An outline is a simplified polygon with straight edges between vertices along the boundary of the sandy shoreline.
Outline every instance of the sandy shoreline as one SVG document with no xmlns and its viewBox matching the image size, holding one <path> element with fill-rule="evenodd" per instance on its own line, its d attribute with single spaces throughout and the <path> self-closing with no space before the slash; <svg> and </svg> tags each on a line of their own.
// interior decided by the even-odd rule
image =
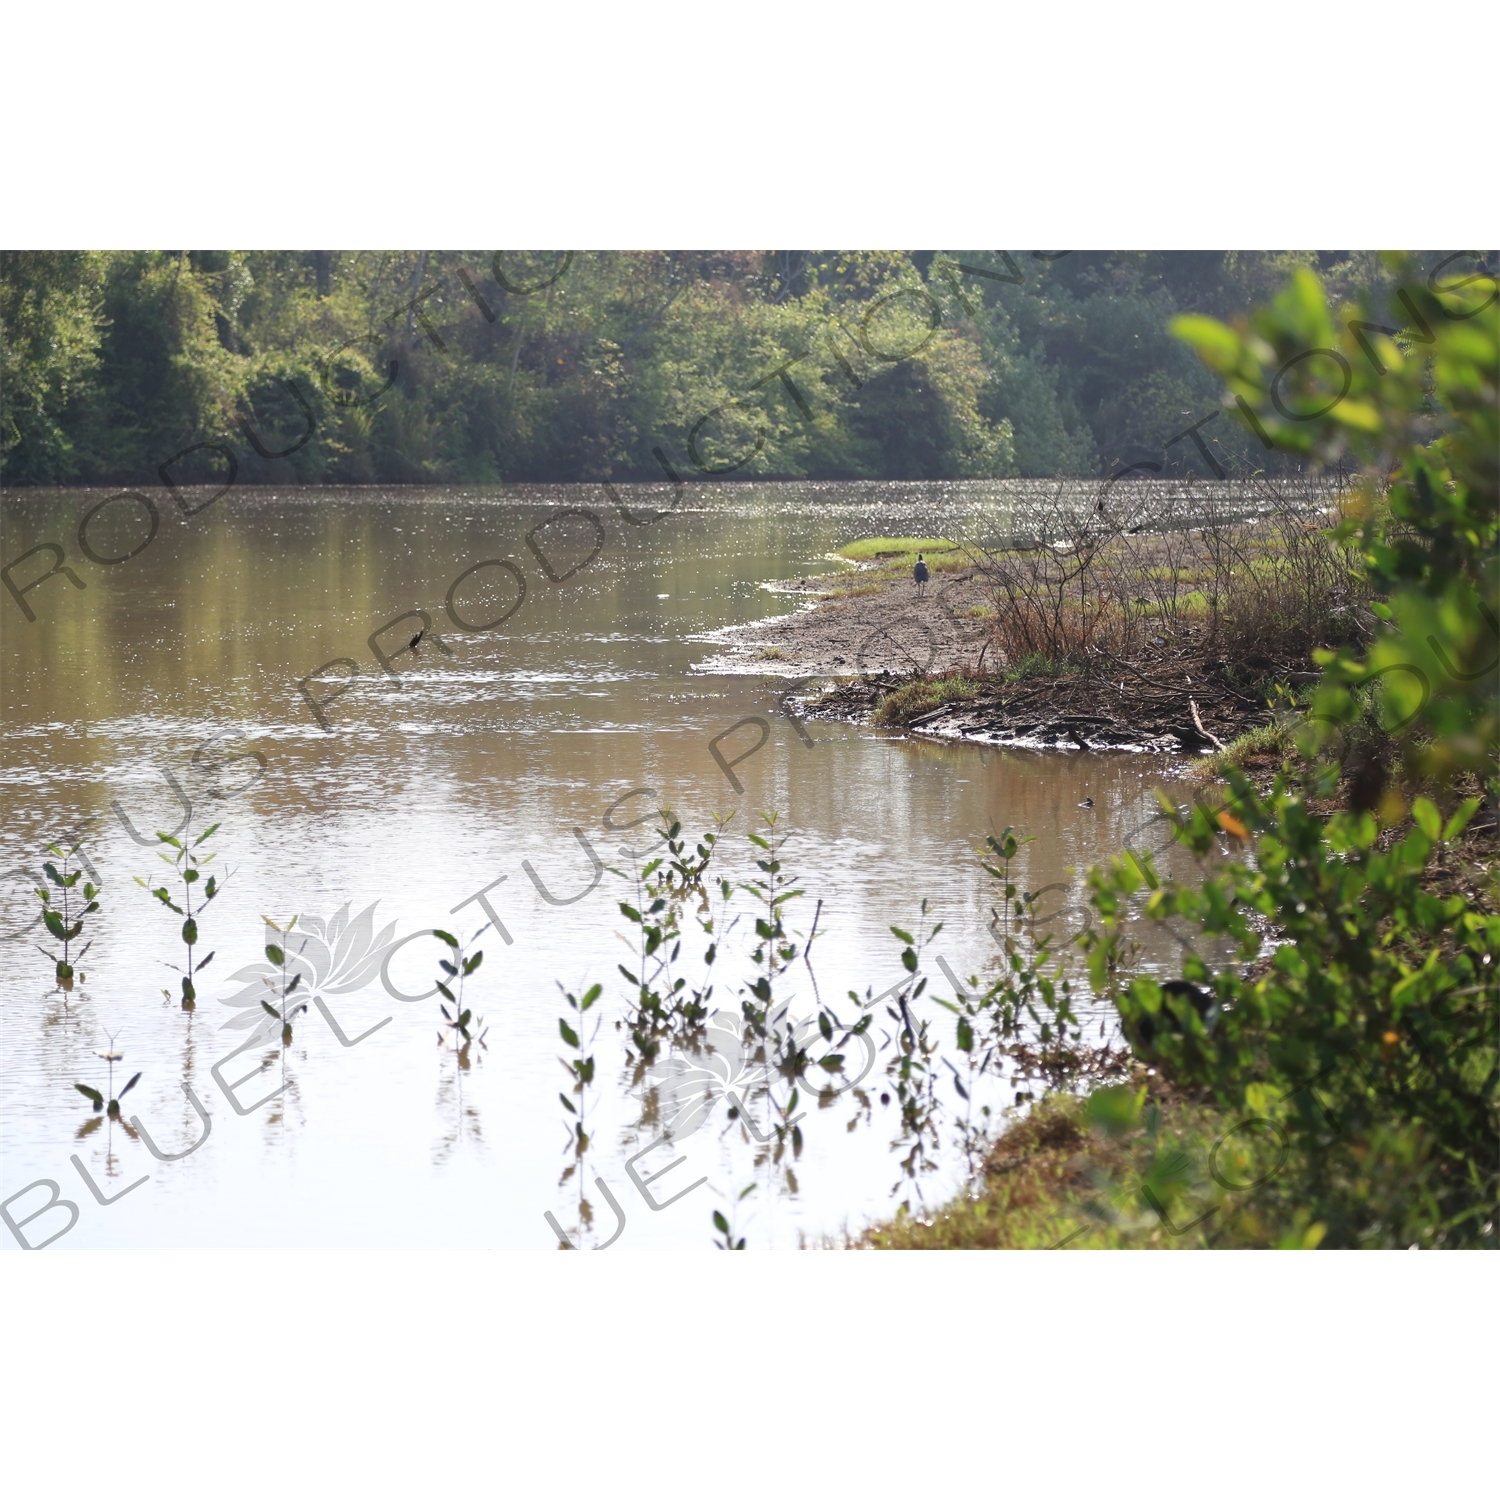
<svg viewBox="0 0 1500 1500">
<path fill-rule="evenodd" d="M 987 621 L 972 614 L 986 602 L 983 582 L 969 569 L 936 574 L 921 592 L 910 579 L 864 581 L 859 574 L 783 581 L 770 588 L 807 599 L 809 606 L 790 614 L 727 629 L 708 638 L 721 649 L 695 666 L 699 670 L 790 678 L 787 704 L 802 716 L 867 724 L 884 697 L 915 679 L 960 672 L 979 683 L 974 697 L 920 713 L 898 727 L 906 732 L 938 738 L 1031 748 L 1143 751 L 1196 755 L 1210 752 L 1270 717 L 1264 705 L 1228 680 L 1229 663 L 1167 650 L 1132 662 L 1103 660 L 1095 673 L 1006 680 Z M 829 599 L 825 593 L 852 586 L 872 590 Z"/>
</svg>

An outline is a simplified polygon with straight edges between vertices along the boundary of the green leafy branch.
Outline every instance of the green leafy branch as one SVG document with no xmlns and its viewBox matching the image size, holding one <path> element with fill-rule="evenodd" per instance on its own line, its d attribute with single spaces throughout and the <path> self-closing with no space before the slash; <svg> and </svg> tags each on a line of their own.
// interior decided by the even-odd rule
<svg viewBox="0 0 1500 1500">
<path fill-rule="evenodd" d="M 98 889 L 90 881 L 84 884 L 79 905 L 75 891 L 83 871 L 68 869 L 71 859 L 81 846 L 81 841 L 65 852 L 56 844 L 46 844 L 47 850 L 63 862 L 61 871 L 53 861 L 44 862 L 43 868 L 46 878 L 60 895 L 60 902 L 49 887 L 37 887 L 36 892 L 42 903 L 44 924 L 54 939 L 64 946 L 60 956 L 36 945 L 54 964 L 58 986 L 70 992 L 74 983 L 74 965 L 82 959 L 92 945 L 92 939 L 73 955 L 71 946 L 83 933 L 84 918 L 99 910 Z"/>
<path fill-rule="evenodd" d="M 222 825 L 215 823 L 186 845 L 172 835 L 158 831 L 157 836 L 162 843 L 176 850 L 173 856 L 158 850 L 158 857 L 171 867 L 181 887 L 181 904 L 174 900 L 168 885 L 152 888 L 144 878 L 137 876 L 135 881 L 169 909 L 184 918 L 180 935 L 187 949 L 186 969 L 168 964 L 181 974 L 181 1009 L 191 1012 L 196 1008 L 195 976 L 212 961 L 214 951 L 195 963 L 193 951 L 199 940 L 198 920 L 204 910 L 222 891 L 229 877 L 220 882 L 212 873 L 203 881 L 203 869 L 218 856 L 214 853 L 195 853 Z M 203 884 L 196 910 L 194 906 L 194 887 L 202 880 Z"/>
<path fill-rule="evenodd" d="M 273 1005 L 265 1000 L 261 1001 L 262 1009 L 275 1020 L 281 1023 L 281 1040 L 283 1046 L 289 1046 L 292 1040 L 292 1022 L 296 1015 L 309 1009 L 305 1001 L 293 1005 L 290 998 L 299 989 L 303 976 L 299 971 L 288 980 L 288 955 L 283 946 L 273 943 L 265 946 L 266 957 L 279 971 L 279 982 L 263 975 L 263 981 L 279 1004 Z M 261 920 L 286 942 L 299 919 L 295 915 L 283 928 L 264 915 Z M 307 945 L 305 937 L 298 953 Z"/>
<path fill-rule="evenodd" d="M 467 1060 L 468 1048 L 474 1042 L 487 1051 L 485 1039 L 488 1030 L 482 1017 L 475 1018 L 463 999 L 465 982 L 480 966 L 484 956 L 482 950 L 469 952 L 470 947 L 491 924 L 485 923 L 462 944 L 456 936 L 437 929 L 434 934 L 451 949 L 450 958 L 439 961 L 443 976 L 436 981 L 436 988 L 448 1003 L 440 1005 L 444 1025 L 450 1033 L 462 1038 L 461 1044 L 456 1044 L 463 1059 Z M 451 986 L 450 981 L 457 981 L 457 994 Z M 440 1030 L 439 1041 L 446 1040 Z"/>
</svg>

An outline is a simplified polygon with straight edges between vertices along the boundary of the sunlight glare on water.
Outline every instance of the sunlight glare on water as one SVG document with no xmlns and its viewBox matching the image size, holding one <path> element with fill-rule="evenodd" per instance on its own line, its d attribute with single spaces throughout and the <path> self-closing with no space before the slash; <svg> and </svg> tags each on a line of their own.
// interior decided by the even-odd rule
<svg viewBox="0 0 1500 1500">
<path fill-rule="evenodd" d="M 1060 939 L 1083 922 L 1083 873 L 1127 840 L 1161 845 L 1154 790 L 1174 775 L 1171 763 L 1138 755 L 999 752 L 786 717 L 777 679 L 701 672 L 707 633 L 796 607 L 761 584 L 827 570 L 826 553 L 863 535 L 995 535 L 1019 524 L 1036 486 L 997 483 L 710 486 L 661 521 L 630 525 L 598 488 L 240 491 L 187 520 L 159 493 L 160 531 L 136 557 L 107 566 L 77 556 L 77 517 L 108 492 L 35 493 L 5 501 L 5 557 L 56 539 L 85 588 L 57 576 L 25 595 L 34 624 L 5 596 L 0 1124 L 4 1197 L 48 1179 L 81 1211 L 63 1245 L 557 1245 L 546 1212 L 576 1235 L 582 1186 L 600 1242 L 616 1228 L 600 1177 L 626 1217 L 622 1244 L 708 1246 L 716 1208 L 754 1245 L 790 1246 L 856 1229 L 905 1200 L 935 1206 L 962 1183 L 964 1160 L 950 1145 L 962 1101 L 941 1081 L 943 1155 L 916 1188 L 900 1175 L 896 1109 L 880 1103 L 886 1052 L 856 1092 L 802 1098 L 801 1152 L 774 1163 L 722 1097 L 696 1130 L 632 1163 L 659 1135 L 661 1109 L 625 1061 L 630 931 L 617 906 L 653 836 L 641 815 L 670 804 L 693 839 L 732 812 L 719 872 L 737 883 L 758 877 L 747 833 L 774 808 L 802 896 L 788 905 L 789 926 L 807 935 L 821 900 L 811 966 L 797 961 L 784 980 L 793 1018 L 815 1017 L 819 1001 L 846 1018 L 904 976 L 891 926 L 915 929 L 923 897 L 944 927 L 924 963 L 934 995 L 952 993 L 937 956 L 962 980 L 996 970 L 995 896 L 974 849 L 1007 825 L 1034 837 L 1016 868 Z M 297 1018 L 289 1048 L 270 1035 L 246 1049 L 231 977 L 262 959 L 264 917 L 349 924 L 373 906 L 370 927 L 331 960 L 317 1008 Z M 193 834 L 212 823 L 224 894 L 202 915 L 197 1012 L 178 1006 L 179 920 L 133 881 L 166 872 L 140 836 L 184 822 L 172 781 L 190 802 Z M 437 939 L 419 936 L 390 960 L 391 993 L 377 975 L 340 992 L 360 941 L 445 928 L 465 937 L 483 922 L 482 890 L 511 941 L 487 931 L 466 999 L 490 1029 L 466 1069 L 438 1037 Z M 47 842 L 79 839 L 103 887 L 81 980 L 69 996 L 55 989 L 30 886 Z M 558 1182 L 571 1159 L 560 985 L 576 994 L 604 985 L 583 1172 Z M 117 1123 L 92 1116 L 74 1083 L 103 1087 L 108 1035 L 141 1078 Z M 711 1003 L 738 1012 L 756 938 L 743 894 Z M 145 539 L 146 510 L 122 503 L 89 527 L 94 553 L 121 557 Z M 709 743 L 743 719 L 766 721 L 770 738 L 724 772 Z M 176 1161 L 157 1160 L 127 1126 L 137 1115 L 162 1153 L 184 1152 L 203 1131 L 184 1082 L 213 1120 L 207 1144 Z M 619 488 L 637 522 L 673 500 L 668 486 Z M 753 722 L 720 743 L 730 762 L 761 737 Z M 925 997 L 916 1006 L 946 1043 L 953 1017 Z M 870 1037 L 887 1046 L 895 1025 L 880 1002 Z M 8 1208 L 19 1219 L 48 1201 L 40 1186 Z M 690 927 L 682 960 L 693 977 L 704 940 Z M 298 683 L 323 669 L 309 689 L 330 726 L 321 727 Z M 418 610 L 433 622 L 418 650 L 397 652 L 421 626 Z M 1167 968 L 1174 952 L 1147 945 L 1146 961 Z M 27 1232 L 63 1227 L 61 1208 Z M 73 1155 L 107 1198 L 98 1204 Z"/>
</svg>

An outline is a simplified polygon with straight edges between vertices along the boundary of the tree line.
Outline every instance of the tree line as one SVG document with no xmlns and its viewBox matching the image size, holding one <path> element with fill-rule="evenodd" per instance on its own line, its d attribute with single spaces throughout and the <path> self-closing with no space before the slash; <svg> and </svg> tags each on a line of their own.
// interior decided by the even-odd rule
<svg viewBox="0 0 1500 1500">
<path fill-rule="evenodd" d="M 155 483 L 168 462 L 175 482 L 223 479 L 220 442 L 234 441 L 251 483 L 477 483 L 661 479 L 662 471 L 747 478 L 945 479 L 1108 474 L 1149 459 L 1171 472 L 1243 471 L 1276 462 L 1241 424 L 1215 417 L 1192 442 L 1170 440 L 1220 409 L 1212 377 L 1166 330 L 1171 316 L 1189 312 L 1233 320 L 1301 266 L 1313 270 L 1333 303 L 1381 294 L 1390 273 L 1366 252 L 648 252 L 62 251 L 0 255 L 0 478 L 7 485 Z"/>
</svg>

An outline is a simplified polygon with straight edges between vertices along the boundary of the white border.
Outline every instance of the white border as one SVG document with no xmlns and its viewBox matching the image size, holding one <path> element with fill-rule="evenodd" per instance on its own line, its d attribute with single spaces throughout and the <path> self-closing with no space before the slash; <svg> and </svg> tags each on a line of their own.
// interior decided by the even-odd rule
<svg viewBox="0 0 1500 1500">
<path fill-rule="evenodd" d="M 635 248 L 1032 246 L 1196 248 L 1411 247 L 1500 241 L 1486 146 L 1500 10 L 1418 13 L 1299 0 L 1210 8 L 1183 0 L 1127 6 L 958 3 L 929 9 L 858 7 L 815 0 L 790 8 L 710 7 L 688 0 L 555 6 L 361 7 L 318 0 L 266 0 L 251 9 L 162 0 L 146 9 L 82 0 L 71 6 L 14 8 L 7 20 L 7 154 L 2 241 L 7 247 L 525 247 Z"/>
</svg>

